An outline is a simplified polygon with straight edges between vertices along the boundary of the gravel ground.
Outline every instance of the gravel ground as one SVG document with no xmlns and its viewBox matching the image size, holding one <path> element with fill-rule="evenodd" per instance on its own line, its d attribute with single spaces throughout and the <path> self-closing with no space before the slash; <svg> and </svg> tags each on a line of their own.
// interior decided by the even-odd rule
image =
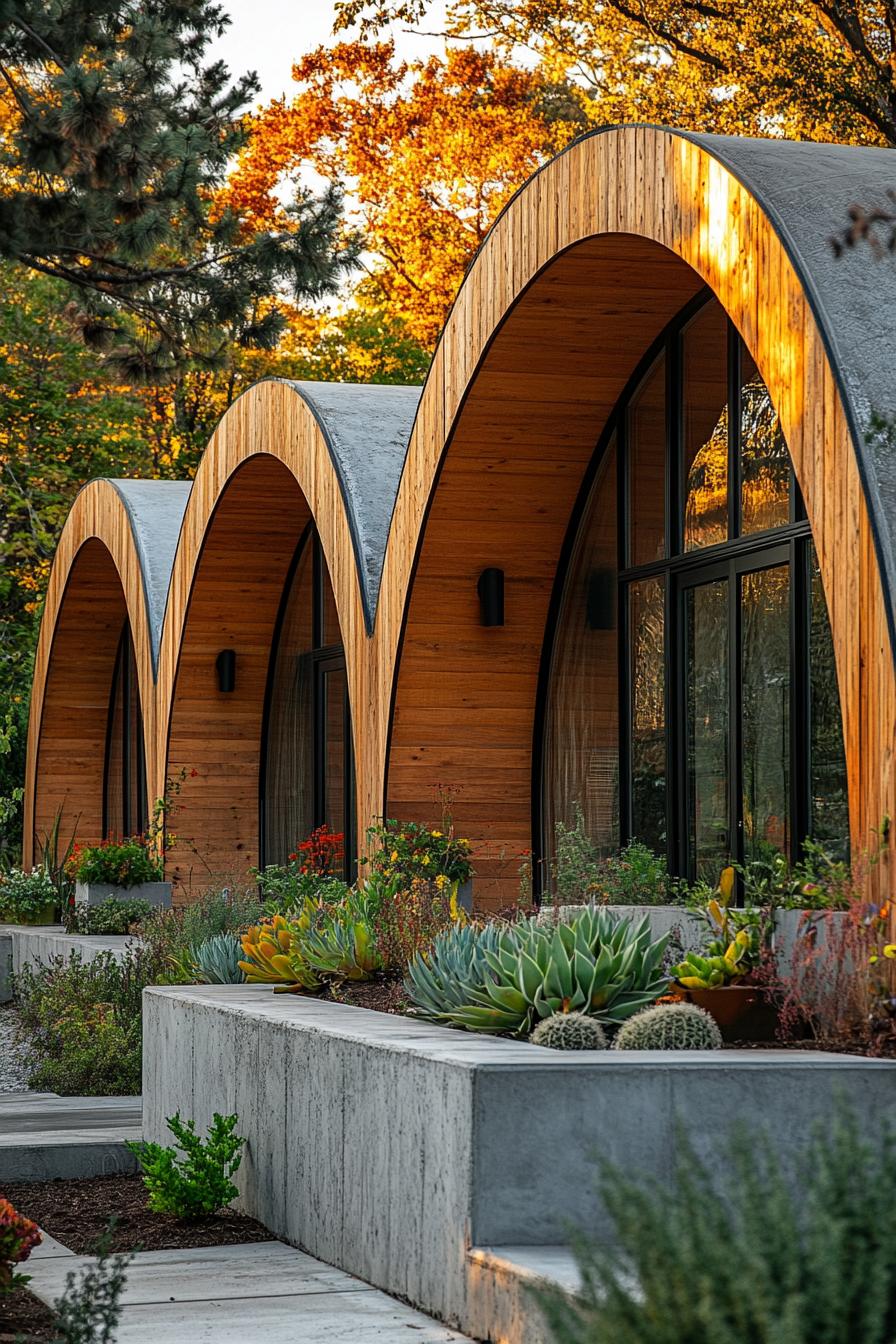
<svg viewBox="0 0 896 1344">
<path fill-rule="evenodd" d="M 17 1010 L 10 1005 L 3 1005 L 0 1009 L 0 1094 L 27 1090 L 28 1086 L 25 1073 L 14 1040 L 14 1036 L 18 1020 Z"/>
</svg>

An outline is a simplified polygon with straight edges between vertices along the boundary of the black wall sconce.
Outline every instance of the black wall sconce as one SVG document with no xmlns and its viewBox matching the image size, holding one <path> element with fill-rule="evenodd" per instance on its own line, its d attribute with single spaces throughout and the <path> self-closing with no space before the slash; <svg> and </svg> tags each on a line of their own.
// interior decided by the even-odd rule
<svg viewBox="0 0 896 1344">
<path fill-rule="evenodd" d="M 587 579 L 586 606 L 587 627 L 594 631 L 612 631 L 616 625 L 617 592 L 616 575 L 614 571 L 608 569 L 592 570 Z"/>
<path fill-rule="evenodd" d="M 218 653 L 215 664 L 217 675 L 219 691 L 223 693 L 232 693 L 235 689 L 236 653 L 234 649 L 224 649 Z"/>
<path fill-rule="evenodd" d="M 504 626 L 504 570 L 491 567 L 482 571 L 477 582 L 477 589 L 480 601 L 480 622 L 484 627 Z"/>
</svg>

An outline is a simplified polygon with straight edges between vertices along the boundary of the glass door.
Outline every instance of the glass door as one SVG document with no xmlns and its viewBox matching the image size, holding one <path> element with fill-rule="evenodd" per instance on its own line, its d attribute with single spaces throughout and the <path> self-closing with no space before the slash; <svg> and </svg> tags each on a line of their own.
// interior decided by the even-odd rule
<svg viewBox="0 0 896 1344">
<path fill-rule="evenodd" d="M 716 882 L 721 868 L 730 861 L 749 862 L 777 850 L 792 854 L 791 751 L 791 668 L 792 662 L 791 559 L 785 546 L 734 558 L 679 578 L 681 646 L 679 653 L 680 702 L 684 707 L 679 753 L 683 869 L 691 877 Z"/>
</svg>

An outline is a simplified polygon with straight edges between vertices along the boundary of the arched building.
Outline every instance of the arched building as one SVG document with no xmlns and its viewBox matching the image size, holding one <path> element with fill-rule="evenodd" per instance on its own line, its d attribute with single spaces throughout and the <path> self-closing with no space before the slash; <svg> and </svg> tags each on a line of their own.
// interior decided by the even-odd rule
<svg viewBox="0 0 896 1344">
<path fill-rule="evenodd" d="M 580 139 L 521 188 L 485 239 L 447 320 L 424 389 L 261 382 L 225 414 L 192 484 L 94 481 L 76 499 L 54 562 L 36 662 L 26 792 L 26 862 L 59 809 L 79 818 L 83 838 L 135 827 L 171 778 L 183 778 L 171 866 L 184 891 L 279 858 L 314 823 L 343 828 L 358 853 L 372 817 L 430 820 L 436 786 L 454 791 L 457 828 L 476 843 L 476 899 L 499 905 L 516 893 L 521 852 L 549 850 L 554 826 L 582 812 L 591 837 L 608 849 L 633 836 L 664 850 L 677 873 L 715 872 L 724 859 L 797 848 L 807 834 L 863 852 L 894 807 L 896 529 L 896 267 L 859 248 L 837 259 L 829 240 L 847 224 L 850 205 L 879 203 L 892 159 L 887 151 L 694 135 L 648 127 L 617 127 Z"/>
</svg>

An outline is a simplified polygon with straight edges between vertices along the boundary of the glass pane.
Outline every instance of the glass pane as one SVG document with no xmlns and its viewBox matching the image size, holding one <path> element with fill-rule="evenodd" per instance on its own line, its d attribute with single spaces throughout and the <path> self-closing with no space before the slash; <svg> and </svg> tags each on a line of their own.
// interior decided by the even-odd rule
<svg viewBox="0 0 896 1344">
<path fill-rule="evenodd" d="M 585 512 L 573 552 L 556 629 L 546 711 L 544 769 L 545 854 L 552 856 L 557 820 L 571 827 L 580 806 L 589 838 L 606 853 L 618 847 L 618 693 L 616 448 L 613 442 L 606 451 Z"/>
<path fill-rule="evenodd" d="M 742 807 L 744 858 L 746 862 L 767 857 L 771 851 L 791 852 L 790 819 L 790 566 L 782 565 L 744 575 L 741 584 L 742 678 Z"/>
<path fill-rule="evenodd" d="M 265 771 L 265 815 L 264 860 L 267 864 L 283 863 L 313 828 L 311 708 L 312 582 L 312 545 L 306 544 L 294 575 L 279 637 L 268 711 Z"/>
<path fill-rule="evenodd" d="M 124 736 L 125 730 L 122 679 L 122 651 L 120 647 L 116 660 L 110 697 L 105 786 L 105 824 L 107 837 L 120 838 L 124 835 Z"/>
<path fill-rule="evenodd" d="M 691 874 L 715 882 L 731 851 L 728 799 L 729 743 L 728 598 L 728 582 L 724 579 L 688 589 L 685 594 L 687 706 L 687 783 L 689 867 Z"/>
<path fill-rule="evenodd" d="M 684 495 L 683 544 L 685 551 L 723 542 L 728 538 L 728 448 L 729 426 L 728 391 L 728 319 L 718 303 L 712 301 L 688 324 L 683 337 L 683 449 Z"/>
<path fill-rule="evenodd" d="M 331 831 L 344 835 L 346 822 L 345 809 L 346 716 L 345 711 L 347 687 L 345 668 L 327 670 L 323 675 L 324 779 L 325 821 Z"/>
<path fill-rule="evenodd" d="M 632 835 L 658 852 L 664 852 L 666 847 L 666 742 L 665 717 L 664 578 L 656 578 L 630 584 L 629 605 L 631 664 L 631 715 Z"/>
<path fill-rule="evenodd" d="M 666 435 L 665 393 L 666 371 L 665 356 L 660 356 L 632 400 L 628 414 L 628 449 L 630 468 L 629 488 L 630 500 L 630 526 L 629 565 L 638 565 L 662 558 L 665 553 L 665 481 Z"/>
<path fill-rule="evenodd" d="M 790 458 L 780 423 L 766 387 L 748 351 L 742 344 L 741 432 L 741 533 L 746 534 L 782 526 L 788 522 L 790 510 Z"/>
<path fill-rule="evenodd" d="M 810 638 L 811 716 L 811 830 L 814 838 L 837 857 L 847 859 L 849 852 L 849 825 L 847 781 L 839 691 L 828 612 L 815 550 L 811 546 L 811 615 Z"/>
</svg>

